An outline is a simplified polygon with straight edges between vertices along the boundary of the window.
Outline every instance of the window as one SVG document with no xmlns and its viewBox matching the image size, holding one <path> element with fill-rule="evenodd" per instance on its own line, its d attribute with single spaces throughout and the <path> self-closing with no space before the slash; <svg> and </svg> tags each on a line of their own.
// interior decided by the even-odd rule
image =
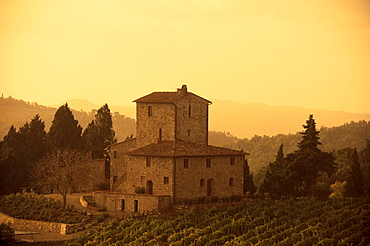
<svg viewBox="0 0 370 246">
<path fill-rule="evenodd" d="M 119 205 L 121 205 L 120 209 L 121 211 L 125 209 L 125 200 L 123 199 L 121 199 L 121 204 Z"/>
<path fill-rule="evenodd" d="M 205 179 L 200 179 L 200 187 L 204 187 L 205 185 Z"/>
<path fill-rule="evenodd" d="M 138 212 L 138 200 L 134 200 L 134 212 Z"/>
<path fill-rule="evenodd" d="M 162 141 L 162 129 L 159 129 L 159 139 L 158 137 L 159 142 Z"/>
<path fill-rule="evenodd" d="M 116 183 L 118 179 L 118 176 L 113 176 L 113 183 Z"/>
<path fill-rule="evenodd" d="M 145 180 L 145 176 L 141 176 L 141 182 L 142 184 Z"/>
<path fill-rule="evenodd" d="M 113 158 L 117 158 L 117 151 L 113 151 Z"/>
<path fill-rule="evenodd" d="M 164 184 L 168 184 L 169 182 L 169 177 L 164 177 Z"/>
<path fill-rule="evenodd" d="M 150 158 L 146 158 L 146 167 L 150 167 L 151 165 L 151 159 Z"/>
<path fill-rule="evenodd" d="M 191 134 L 191 129 L 187 129 L 187 134 L 189 138 Z"/>
<path fill-rule="evenodd" d="M 212 159 L 208 158 L 206 160 L 206 167 L 209 168 L 211 167 L 211 160 Z"/>
<path fill-rule="evenodd" d="M 189 164 L 189 159 L 184 159 L 184 168 L 188 168 Z"/>
<path fill-rule="evenodd" d="M 234 186 L 234 178 L 230 178 L 229 181 L 229 186 Z"/>
<path fill-rule="evenodd" d="M 230 165 L 235 165 L 235 159 L 236 158 L 232 157 L 230 159 Z"/>
<path fill-rule="evenodd" d="M 152 106 L 148 106 L 148 116 L 152 116 Z"/>
<path fill-rule="evenodd" d="M 188 116 L 191 117 L 191 112 L 192 114 L 191 109 L 191 105 L 189 105 L 188 110 Z"/>
</svg>

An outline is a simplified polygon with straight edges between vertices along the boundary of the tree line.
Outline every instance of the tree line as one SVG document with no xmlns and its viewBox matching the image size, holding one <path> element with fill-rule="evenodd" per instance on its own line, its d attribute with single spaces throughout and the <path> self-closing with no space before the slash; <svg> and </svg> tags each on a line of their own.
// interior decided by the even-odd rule
<svg viewBox="0 0 370 246">
<path fill-rule="evenodd" d="M 305 130 L 300 133 L 301 137 L 301 141 L 297 143 L 298 149 L 286 155 L 284 153 L 284 144 L 280 145 L 275 156 L 275 160 L 260 170 L 254 178 L 257 188 L 258 193 L 270 193 L 273 197 L 294 196 L 312 196 L 321 198 L 336 197 L 360 197 L 370 195 L 370 139 L 366 139 L 366 144 L 358 153 L 357 148 L 348 147 L 328 152 L 324 151 L 319 148 L 322 144 L 319 137 L 320 131 L 316 131 L 316 124 L 312 114 L 303 126 Z"/>
<path fill-rule="evenodd" d="M 112 115 L 107 104 L 103 105 L 100 109 L 96 111 L 95 117 L 84 130 L 74 116 L 67 103 L 58 108 L 55 114 L 49 132 L 45 131 L 45 123 L 38 114 L 30 121 L 26 123 L 18 129 L 13 126 L 11 126 L 8 132 L 0 143 L 0 166 L 2 171 L 0 173 L 0 194 L 7 194 L 21 191 L 22 189 L 33 187 L 37 188 L 63 189 L 50 179 L 50 171 L 57 170 L 60 179 L 63 175 L 63 168 L 69 172 L 73 163 L 106 157 L 106 147 L 116 142 L 115 135 L 113 128 Z M 64 176 L 67 182 L 71 182 L 72 177 L 70 174 Z M 38 183 L 37 180 L 46 181 Z M 59 167 L 52 166 L 53 163 Z"/>
</svg>

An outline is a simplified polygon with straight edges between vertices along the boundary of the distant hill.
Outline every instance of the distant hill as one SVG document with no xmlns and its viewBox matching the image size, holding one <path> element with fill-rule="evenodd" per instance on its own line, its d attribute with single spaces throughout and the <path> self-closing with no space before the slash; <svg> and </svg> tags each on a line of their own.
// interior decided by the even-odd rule
<svg viewBox="0 0 370 246">
<path fill-rule="evenodd" d="M 303 108 L 299 107 L 271 106 L 259 103 L 248 103 L 248 104 L 222 100 L 218 99 L 212 99 L 212 104 L 210 107 L 210 130 L 216 131 L 227 132 L 240 138 L 251 138 L 255 135 L 264 135 L 271 136 L 279 134 L 284 134 L 295 133 L 302 130 L 302 126 L 310 114 L 313 114 L 318 127 L 324 126 L 328 127 L 339 126 L 347 122 L 365 120 L 370 120 L 370 113 L 365 114 L 353 113 L 349 113 L 342 111 L 337 111 L 313 109 Z"/>
<path fill-rule="evenodd" d="M 98 105 L 91 102 L 85 99 L 69 99 L 57 105 L 53 105 L 53 107 L 57 108 L 62 105 L 63 105 L 68 102 L 69 107 L 76 110 L 88 112 L 99 109 L 102 105 Z M 113 105 L 108 104 L 109 107 L 112 113 L 117 112 L 123 114 L 127 117 L 129 117 L 135 119 L 136 117 L 136 110 L 134 106 L 129 106 L 125 107 L 121 106 Z"/>
<path fill-rule="evenodd" d="M 54 107 L 48 107 L 12 98 L 11 96 L 7 98 L 0 98 L 0 141 L 7 134 L 11 126 L 13 125 L 17 128 L 30 121 L 37 114 L 39 114 L 42 120 L 45 121 L 45 128 L 48 133 L 55 113 L 58 107 L 66 103 L 62 103 L 58 106 Z M 136 128 L 135 120 L 131 118 L 121 114 L 110 107 L 112 113 L 113 125 L 118 141 L 123 141 L 129 136 L 135 133 L 135 126 Z M 88 124 L 93 120 L 96 112 L 102 105 L 96 107 L 88 112 L 81 110 L 77 111 L 72 108 L 73 103 L 69 105 L 73 113 L 74 117 L 78 120 L 80 125 L 85 129 Z"/>
<path fill-rule="evenodd" d="M 276 107 L 258 103 L 251 103 L 247 104 L 217 99 L 212 99 L 212 104 L 209 111 L 210 117 L 209 122 L 211 131 L 227 132 L 239 138 L 251 138 L 256 135 L 263 136 L 263 135 L 272 136 L 279 134 L 284 134 L 295 133 L 302 130 L 302 125 L 308 117 L 309 114 L 314 114 L 318 129 L 322 126 L 328 127 L 339 126 L 350 121 L 370 120 L 370 114 L 359 114 L 349 113 L 342 111 L 335 111 L 310 109 L 295 107 Z M 46 130 L 48 131 L 51 125 L 56 109 L 67 102 L 69 106 L 73 111 L 75 117 L 84 129 L 93 118 L 95 113 L 102 105 L 97 105 L 85 99 L 72 99 L 62 102 L 54 107 L 48 107 L 15 99 L 10 97 L 8 98 L 0 98 L 0 139 L 8 132 L 11 125 L 18 127 L 29 121 L 38 113 L 46 124 Z M 108 106 L 113 114 L 114 126 L 118 140 L 122 141 L 128 136 L 135 133 L 135 107 L 125 107 L 110 105 Z"/>
<path fill-rule="evenodd" d="M 312 109 L 296 107 L 271 106 L 260 103 L 248 103 L 248 104 L 222 100 L 218 99 L 212 99 L 212 105 L 210 105 L 209 116 L 210 130 L 214 131 L 229 132 L 233 135 L 242 138 L 251 138 L 255 135 L 266 135 L 271 136 L 281 134 L 295 133 L 301 130 L 301 125 L 305 123 L 305 119 L 307 119 L 309 114 L 313 114 L 317 121 L 317 127 L 325 126 L 328 127 L 339 126 L 347 122 L 365 120 L 370 120 L 370 113 L 366 114 L 349 113 L 342 111 L 336 111 Z M 85 99 L 70 99 L 54 107 L 59 107 L 67 102 L 71 108 L 88 112 L 94 109 L 98 109 L 102 105 L 96 105 Z M 109 105 L 111 112 L 117 112 L 131 118 L 136 118 L 136 110 L 134 105 L 130 107 L 125 107 Z"/>
<path fill-rule="evenodd" d="M 234 136 L 229 133 L 212 131 L 209 134 L 209 143 L 212 145 L 229 148 L 240 150 L 242 149 L 250 154 L 247 158 L 250 168 L 250 170 L 256 173 L 263 167 L 274 161 L 279 147 L 282 143 L 284 146 L 284 154 L 291 153 L 298 149 L 297 145 L 302 139 L 302 135 L 298 133 L 294 134 L 279 134 L 272 136 L 255 136 L 249 139 L 245 138 L 241 139 Z M 319 136 L 322 144 L 318 147 L 324 151 L 328 152 L 348 147 L 355 148 L 359 151 L 365 147 L 366 139 L 370 139 L 370 121 L 363 121 L 347 123 L 336 127 L 321 127 Z M 301 123 L 300 131 L 304 130 Z"/>
</svg>

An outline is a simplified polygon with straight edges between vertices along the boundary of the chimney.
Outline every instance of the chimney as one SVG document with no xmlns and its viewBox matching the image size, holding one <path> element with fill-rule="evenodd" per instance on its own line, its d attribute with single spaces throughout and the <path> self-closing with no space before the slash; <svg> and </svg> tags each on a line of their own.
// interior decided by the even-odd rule
<svg viewBox="0 0 370 246">
<path fill-rule="evenodd" d="M 187 86 L 186 85 L 182 85 L 182 88 L 181 89 L 177 89 L 177 92 L 178 96 L 185 96 L 187 93 Z"/>
</svg>

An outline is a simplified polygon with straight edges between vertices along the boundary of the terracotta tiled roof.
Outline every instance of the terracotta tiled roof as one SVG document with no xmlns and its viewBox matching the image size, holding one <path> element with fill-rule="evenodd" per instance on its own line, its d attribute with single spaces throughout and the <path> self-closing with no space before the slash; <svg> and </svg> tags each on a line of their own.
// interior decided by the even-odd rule
<svg viewBox="0 0 370 246">
<path fill-rule="evenodd" d="M 154 92 L 152 93 L 135 100 L 134 102 L 147 103 L 173 103 L 180 99 L 181 99 L 189 95 L 193 95 L 204 100 L 208 103 L 212 103 L 211 102 L 190 92 L 186 92 L 186 94 L 184 95 L 182 95 L 177 92 Z"/>
<path fill-rule="evenodd" d="M 150 144 L 146 146 L 133 150 L 127 153 L 128 155 L 141 156 L 146 156 L 169 157 L 182 157 L 189 156 L 187 157 L 198 156 L 230 156 L 247 155 L 247 153 L 240 151 L 224 148 L 209 145 L 192 143 L 179 140 L 166 140 L 158 143 Z"/>
</svg>

